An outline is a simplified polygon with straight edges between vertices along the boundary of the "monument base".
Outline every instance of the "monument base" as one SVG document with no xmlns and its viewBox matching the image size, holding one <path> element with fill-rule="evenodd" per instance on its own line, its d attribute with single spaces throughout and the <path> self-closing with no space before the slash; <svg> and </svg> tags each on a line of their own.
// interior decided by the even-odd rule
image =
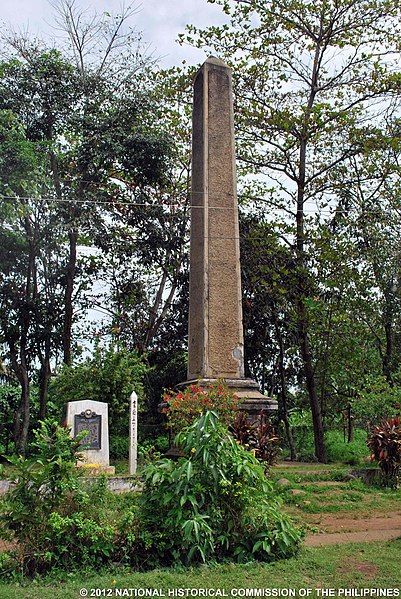
<svg viewBox="0 0 401 599">
<path fill-rule="evenodd" d="M 258 383 L 251 379 L 224 379 L 205 378 L 201 379 L 194 379 L 186 381 L 177 385 L 177 388 L 184 388 L 191 385 L 196 385 L 202 387 L 209 387 L 222 380 L 228 387 L 241 401 L 239 408 L 247 413 L 251 419 L 256 418 L 263 409 L 270 416 L 276 414 L 278 409 L 278 404 L 276 400 L 265 396 L 260 392 Z"/>
<path fill-rule="evenodd" d="M 77 467 L 84 472 L 86 476 L 96 476 L 101 474 L 105 474 L 114 475 L 115 473 L 115 466 L 104 465 L 93 463 L 87 463 L 78 461 L 76 465 Z"/>
</svg>

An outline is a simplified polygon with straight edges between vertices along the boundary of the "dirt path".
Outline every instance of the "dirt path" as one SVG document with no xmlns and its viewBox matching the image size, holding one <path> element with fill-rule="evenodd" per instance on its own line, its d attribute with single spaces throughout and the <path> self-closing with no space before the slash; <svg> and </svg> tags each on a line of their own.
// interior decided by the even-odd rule
<svg viewBox="0 0 401 599">
<path fill-rule="evenodd" d="M 391 540 L 401 537 L 401 511 L 387 513 L 385 516 L 377 516 L 370 518 L 354 518 L 329 515 L 325 515 L 321 517 L 318 524 L 323 532 L 308 534 L 305 541 L 305 545 L 310 547 L 357 542 L 380 541 Z"/>
</svg>

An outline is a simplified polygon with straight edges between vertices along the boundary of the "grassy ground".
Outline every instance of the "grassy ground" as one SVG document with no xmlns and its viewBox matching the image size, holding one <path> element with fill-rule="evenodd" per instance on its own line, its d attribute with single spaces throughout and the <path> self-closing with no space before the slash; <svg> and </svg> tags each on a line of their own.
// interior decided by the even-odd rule
<svg viewBox="0 0 401 599">
<path fill-rule="evenodd" d="M 401 540 L 389 543 L 377 543 L 334 546 L 323 548 L 303 549 L 296 558 L 271 564 L 229 565 L 215 566 L 176 570 L 156 570 L 146 573 L 135 573 L 115 571 L 93 574 L 63 576 L 59 580 L 31 582 L 26 586 L 14 584 L 0 584 L 0 599 L 75 599 L 79 597 L 81 588 L 85 588 L 91 597 L 91 589 L 142 588 L 164 589 L 167 596 L 167 589 L 176 588 L 199 588 L 226 589 L 229 597 L 232 588 L 309 588 L 314 589 L 319 587 L 334 588 L 401 588 Z M 98 592 L 98 596 L 107 596 L 107 593 Z M 113 589 L 109 596 L 116 596 Z M 311 595 L 316 596 L 315 589 Z"/>
<path fill-rule="evenodd" d="M 272 478 L 277 481 L 284 479 L 288 480 L 288 485 L 279 487 L 284 501 L 285 509 L 296 521 L 307 529 L 312 530 L 318 520 L 317 516 L 323 514 L 335 514 L 340 518 L 342 514 L 348 518 L 351 517 L 362 518 L 385 514 L 401 509 L 401 489 L 394 490 L 371 486 L 367 486 L 360 480 L 343 481 L 352 468 L 335 464 L 322 466 L 301 465 L 294 467 L 275 467 L 272 471 Z"/>
<path fill-rule="evenodd" d="M 33 581 L 0 583 L 0 599 L 40 599 L 77 598 L 81 588 L 87 589 L 90 597 L 92 589 L 112 589 L 109 594 L 105 591 L 95 591 L 91 596 L 117 596 L 113 589 L 120 588 L 220 588 L 229 589 L 241 587 L 252 588 L 316 588 L 320 587 L 341 588 L 352 587 L 401 588 L 401 540 L 388 542 L 375 542 L 329 546 L 322 548 L 303 548 L 298 556 L 289 560 L 268 564 L 210 566 L 193 569 L 157 570 L 146 573 L 134 573 L 120 569 L 94 573 L 54 575 L 48 579 Z M 344 481 L 352 468 L 335 464 L 327 466 L 304 464 L 295 466 L 280 465 L 272 470 L 272 478 L 277 481 L 284 478 L 288 481 L 277 488 L 283 498 L 285 510 L 308 531 L 321 531 L 320 518 L 331 515 L 341 518 L 367 518 L 401 511 L 401 490 L 395 491 L 366 486 L 358 480 Z M 110 509 L 124 510 L 130 497 L 124 495 L 112 497 Z"/>
</svg>

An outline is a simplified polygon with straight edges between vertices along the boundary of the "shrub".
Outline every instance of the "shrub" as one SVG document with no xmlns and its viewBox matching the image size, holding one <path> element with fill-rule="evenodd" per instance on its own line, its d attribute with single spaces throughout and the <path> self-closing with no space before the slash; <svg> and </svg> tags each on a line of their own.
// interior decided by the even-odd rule
<svg viewBox="0 0 401 599">
<path fill-rule="evenodd" d="M 187 387 L 182 391 L 177 392 L 171 391 L 166 392 L 163 397 L 166 406 L 163 410 L 167 417 L 168 426 L 173 433 L 176 434 L 193 423 L 195 419 L 208 410 L 214 410 L 219 416 L 220 420 L 228 426 L 233 423 L 235 417 L 235 413 L 238 408 L 239 400 L 231 390 L 223 382 L 219 382 L 207 388 L 202 388 L 196 385 L 191 385 Z"/>
<path fill-rule="evenodd" d="M 139 515 L 136 526 L 137 542 L 134 557 L 139 555 L 149 566 L 164 565 L 178 562 L 190 563 L 231 558 L 241 561 L 256 559 L 267 561 L 292 555 L 298 547 L 301 535 L 279 511 L 279 502 L 270 481 L 266 479 L 262 467 L 253 455 L 242 448 L 234 439 L 215 412 L 208 411 L 177 436 L 175 442 L 186 455 L 177 462 L 166 459 L 148 465 L 144 472 L 145 486 L 140 502 Z"/>
<path fill-rule="evenodd" d="M 72 439 L 67 430 L 59 426 L 56 421 L 46 420 L 35 433 L 33 445 L 36 454 L 30 459 L 19 457 L 8 458 L 14 467 L 15 472 L 14 481 L 15 487 L 10 490 L 1 504 L 0 521 L 2 537 L 17 541 L 18 549 L 14 556 L 23 573 L 32 574 L 43 572 L 59 565 L 63 568 L 93 564 L 106 559 L 112 550 L 113 529 L 101 519 L 100 505 L 106 491 L 105 486 L 102 482 L 86 491 L 82 488 L 77 476 L 76 459 L 80 456 L 77 452 L 82 438 Z"/>
<path fill-rule="evenodd" d="M 359 392 L 357 400 L 353 402 L 353 414 L 358 421 L 365 426 L 380 421 L 395 417 L 400 414 L 401 402 L 401 385 L 398 379 L 399 373 L 396 377 L 396 384 L 392 386 L 387 381 L 384 376 L 374 376 L 368 377 L 363 388 Z"/>
<path fill-rule="evenodd" d="M 398 483 L 401 465 L 401 419 L 397 417 L 382 422 L 381 424 L 373 428 L 367 443 L 369 448 L 372 452 L 371 459 L 378 461 L 382 474 L 382 481 L 385 486 L 397 487 Z"/>
<path fill-rule="evenodd" d="M 129 450 L 129 439 L 128 434 L 122 436 L 114 435 L 110 436 L 110 459 L 123 459 L 128 458 Z"/>
<path fill-rule="evenodd" d="M 273 426 L 262 412 L 256 421 L 250 422 L 245 412 L 237 412 L 233 425 L 230 429 L 235 439 L 245 448 L 253 452 L 256 458 L 263 462 L 265 466 L 265 471 L 277 461 L 277 457 L 281 450 L 279 443 L 280 439 L 277 435 Z"/>
<path fill-rule="evenodd" d="M 12 450 L 13 442 L 12 443 L 14 423 L 13 421 L 15 412 L 20 402 L 21 393 L 19 387 L 15 384 L 0 384 L 0 454 L 7 453 Z"/>
<path fill-rule="evenodd" d="M 49 391 L 49 397 L 60 407 L 58 417 L 62 416 L 61 412 L 69 401 L 80 400 L 90 400 L 107 402 L 109 413 L 109 429 L 117 436 L 128 436 L 129 424 L 129 398 L 134 388 L 138 394 L 140 402 L 143 398 L 142 379 L 148 369 L 136 353 L 123 350 L 116 351 L 114 347 L 105 350 L 97 346 L 93 356 L 86 359 L 83 363 L 73 366 L 64 366 L 57 376 L 52 380 Z"/>
<path fill-rule="evenodd" d="M 355 429 L 354 434 L 354 440 L 350 442 L 344 441 L 344 435 L 342 431 L 335 430 L 326 432 L 325 436 L 328 462 L 339 462 L 351 465 L 358 465 L 366 458 L 368 458 L 368 453 L 366 445 L 367 435 L 366 431 L 361 429 Z"/>
<path fill-rule="evenodd" d="M 162 454 L 166 453 L 170 445 L 168 437 L 164 435 L 161 435 L 153 439 L 147 439 L 138 444 L 138 454 L 140 458 L 142 463 L 153 461 L 160 458 Z"/>
</svg>

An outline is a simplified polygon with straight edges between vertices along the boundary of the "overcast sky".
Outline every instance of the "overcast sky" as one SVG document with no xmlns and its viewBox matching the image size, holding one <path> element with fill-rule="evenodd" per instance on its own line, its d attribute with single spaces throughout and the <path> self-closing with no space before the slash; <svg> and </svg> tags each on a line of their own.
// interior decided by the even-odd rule
<svg viewBox="0 0 401 599">
<path fill-rule="evenodd" d="M 218 6 L 209 4 L 204 0 L 144 0 L 135 3 L 140 9 L 130 22 L 143 32 L 144 40 L 149 43 L 154 50 L 156 55 L 162 58 L 161 62 L 163 66 L 170 66 L 180 64 L 183 59 L 195 64 L 201 62 L 205 57 L 205 53 L 187 46 L 180 47 L 175 41 L 179 33 L 183 32 L 186 24 L 201 26 L 216 24 L 224 22 L 224 16 Z M 28 27 L 32 33 L 41 37 L 49 36 L 51 31 L 52 9 L 47 0 L 0 0 L 0 17 L 3 27 L 10 25 L 15 29 Z M 121 0 L 77 0 L 77 4 L 82 7 L 95 9 L 99 12 L 106 11 L 117 12 L 121 4 Z"/>
</svg>

